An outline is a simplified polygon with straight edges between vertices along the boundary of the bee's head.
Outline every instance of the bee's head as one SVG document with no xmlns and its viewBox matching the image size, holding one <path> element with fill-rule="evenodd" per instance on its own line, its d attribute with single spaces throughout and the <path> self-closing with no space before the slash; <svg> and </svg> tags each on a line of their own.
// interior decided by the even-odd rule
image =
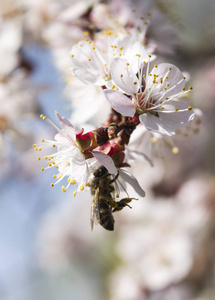
<svg viewBox="0 0 215 300">
<path fill-rule="evenodd" d="M 101 167 L 94 171 L 93 175 L 96 177 L 101 177 L 107 174 L 108 174 L 108 170 L 103 166 L 101 166 Z"/>
</svg>

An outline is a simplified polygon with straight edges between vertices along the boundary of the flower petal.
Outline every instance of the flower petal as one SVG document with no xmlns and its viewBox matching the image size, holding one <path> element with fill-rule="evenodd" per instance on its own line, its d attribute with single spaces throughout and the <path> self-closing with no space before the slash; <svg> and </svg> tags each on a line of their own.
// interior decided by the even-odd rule
<svg viewBox="0 0 215 300">
<path fill-rule="evenodd" d="M 141 121 L 149 131 L 156 132 L 170 136 L 174 135 L 175 134 L 175 130 L 169 126 L 162 120 L 160 120 L 160 118 L 149 113 L 147 113 L 139 116 L 140 121 Z"/>
<path fill-rule="evenodd" d="M 92 152 L 91 150 L 91 152 L 98 162 L 102 164 L 108 171 L 111 174 L 116 174 L 117 172 L 117 170 L 111 157 L 102 152 L 93 150 Z"/>
<path fill-rule="evenodd" d="M 113 108 L 115 110 L 124 116 L 126 116 L 133 117 L 136 111 L 135 105 L 133 104 L 129 98 L 120 92 L 113 90 L 108 89 L 104 91 L 105 95 Z"/>
<path fill-rule="evenodd" d="M 73 140 L 74 143 L 76 140 L 76 135 L 75 130 L 73 126 L 68 119 L 67 119 L 61 115 L 57 112 L 55 112 L 57 118 L 59 122 L 62 127 L 64 133 L 65 132 L 68 136 L 69 138 Z"/>
<path fill-rule="evenodd" d="M 139 87 L 139 81 L 136 75 L 131 66 L 126 59 L 119 58 L 115 58 L 111 64 L 110 70 L 111 72 L 111 76 L 116 85 L 123 91 L 128 95 L 132 95 L 137 94 Z"/>
<path fill-rule="evenodd" d="M 119 169 L 119 173 L 121 178 L 126 182 L 131 185 L 138 194 L 139 196 L 144 197 L 145 195 L 145 191 L 142 189 L 137 180 L 134 176 L 127 171 L 123 169 Z"/>
</svg>

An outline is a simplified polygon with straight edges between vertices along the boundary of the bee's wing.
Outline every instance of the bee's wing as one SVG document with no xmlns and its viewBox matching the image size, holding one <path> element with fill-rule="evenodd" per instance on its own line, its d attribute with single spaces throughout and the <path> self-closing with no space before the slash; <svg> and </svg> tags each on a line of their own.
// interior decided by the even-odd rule
<svg viewBox="0 0 215 300">
<path fill-rule="evenodd" d="M 99 207 L 99 188 L 97 188 L 94 196 L 94 200 L 92 201 L 91 208 L 91 216 L 90 220 L 91 224 L 91 230 L 93 230 L 94 222 L 97 225 L 98 224 L 100 220 Z"/>
</svg>

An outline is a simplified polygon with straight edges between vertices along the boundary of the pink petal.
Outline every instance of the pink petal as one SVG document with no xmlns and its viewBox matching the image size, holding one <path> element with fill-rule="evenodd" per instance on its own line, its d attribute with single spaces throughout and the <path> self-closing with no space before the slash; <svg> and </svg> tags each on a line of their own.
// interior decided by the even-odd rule
<svg viewBox="0 0 215 300">
<path fill-rule="evenodd" d="M 128 97 L 121 93 L 117 91 L 108 89 L 104 91 L 105 95 L 113 108 L 115 110 L 124 116 L 126 116 L 133 117 L 136 111 L 135 105 L 134 105 Z"/>
</svg>

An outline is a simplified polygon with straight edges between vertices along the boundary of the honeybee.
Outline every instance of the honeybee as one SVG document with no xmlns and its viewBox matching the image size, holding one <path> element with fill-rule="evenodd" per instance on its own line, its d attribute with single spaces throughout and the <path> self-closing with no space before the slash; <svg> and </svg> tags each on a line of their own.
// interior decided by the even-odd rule
<svg viewBox="0 0 215 300">
<path fill-rule="evenodd" d="M 115 191 L 113 184 L 117 179 L 120 173 L 117 173 L 115 177 L 111 180 L 111 174 L 109 174 L 107 169 L 103 166 L 102 166 L 93 172 L 94 177 L 91 183 L 91 193 L 94 197 L 91 207 L 91 228 L 93 231 L 93 225 L 98 223 L 107 230 L 114 231 L 114 219 L 112 213 L 118 211 L 127 206 L 131 208 L 128 204 L 133 198 L 124 198 L 119 201 L 115 201 L 111 193 Z"/>
</svg>

